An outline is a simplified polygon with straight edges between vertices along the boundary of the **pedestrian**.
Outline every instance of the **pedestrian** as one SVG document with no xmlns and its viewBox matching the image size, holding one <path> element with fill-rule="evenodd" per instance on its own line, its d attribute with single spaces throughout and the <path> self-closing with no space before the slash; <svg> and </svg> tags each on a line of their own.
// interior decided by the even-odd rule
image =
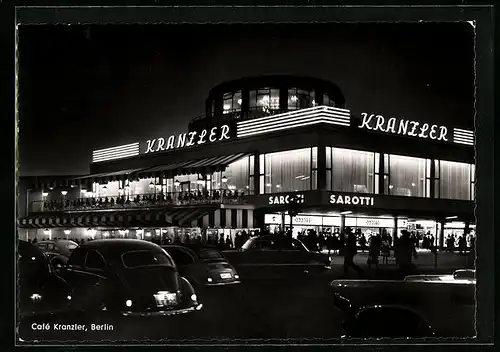
<svg viewBox="0 0 500 352">
<path fill-rule="evenodd" d="M 373 234 L 370 239 L 369 250 L 368 262 L 367 263 L 369 268 L 371 268 L 371 265 L 375 265 L 378 270 L 379 266 L 379 258 L 381 251 L 381 237 L 377 234 Z"/>
<path fill-rule="evenodd" d="M 357 242 L 356 235 L 349 230 L 347 233 L 347 238 L 346 243 L 344 249 L 344 275 L 347 276 L 349 267 L 351 267 L 360 275 L 364 273 L 360 267 L 354 263 L 354 258 L 357 253 Z"/>
<path fill-rule="evenodd" d="M 458 244 L 459 254 L 461 255 L 465 255 L 466 253 L 466 240 L 465 235 L 463 235 L 459 237 Z"/>
<path fill-rule="evenodd" d="M 366 249 L 366 246 L 367 240 L 365 236 L 365 234 L 362 234 L 359 240 L 360 246 L 362 252 L 363 254 Z"/>
<path fill-rule="evenodd" d="M 416 252 L 413 239 L 410 236 L 409 232 L 406 229 L 401 231 L 402 234 L 395 244 L 395 253 L 396 261 L 404 277 L 409 274 L 413 271 L 412 256 L 416 255 Z"/>
<path fill-rule="evenodd" d="M 225 247 L 226 249 L 230 249 L 233 248 L 233 243 L 229 235 L 227 235 L 226 238 L 225 243 Z"/>
</svg>

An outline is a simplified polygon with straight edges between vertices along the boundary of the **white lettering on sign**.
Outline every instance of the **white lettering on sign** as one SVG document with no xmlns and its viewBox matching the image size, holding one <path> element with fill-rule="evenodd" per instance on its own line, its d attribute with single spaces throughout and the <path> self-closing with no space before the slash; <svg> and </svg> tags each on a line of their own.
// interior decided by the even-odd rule
<svg viewBox="0 0 500 352">
<path fill-rule="evenodd" d="M 214 127 L 209 130 L 205 129 L 199 132 L 194 132 L 184 133 L 177 135 L 172 135 L 165 139 L 163 137 L 147 140 L 145 153 L 150 153 L 186 147 L 197 145 L 202 145 L 207 143 L 211 143 L 230 139 L 230 129 L 229 125 L 223 125 L 219 127 Z"/>
<path fill-rule="evenodd" d="M 373 197 L 369 197 L 353 195 L 341 195 L 331 194 L 329 200 L 330 204 L 356 205 L 373 206 L 374 204 L 374 199 Z"/>
<path fill-rule="evenodd" d="M 356 226 L 361 227 L 376 227 L 381 228 L 379 227 L 386 228 L 394 228 L 394 224 L 395 224 L 393 219 L 381 218 L 356 218 Z"/>
<path fill-rule="evenodd" d="M 416 121 L 392 118 L 387 119 L 380 115 L 361 113 L 363 118 L 361 123 L 358 128 L 388 133 L 396 134 L 440 141 L 448 141 L 448 127 L 436 125 L 431 125 L 427 123 L 421 123 Z"/>
<path fill-rule="evenodd" d="M 279 205 L 290 204 L 290 202 L 295 196 L 296 202 L 297 204 L 301 204 L 304 203 L 304 195 L 302 194 L 296 194 L 292 195 L 288 195 L 270 196 L 269 199 L 269 204 L 272 205 Z"/>
</svg>

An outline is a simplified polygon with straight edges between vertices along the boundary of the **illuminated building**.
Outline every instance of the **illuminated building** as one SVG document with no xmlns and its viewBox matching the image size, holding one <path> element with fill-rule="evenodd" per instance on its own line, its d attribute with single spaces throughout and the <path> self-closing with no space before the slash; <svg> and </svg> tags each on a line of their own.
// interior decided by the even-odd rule
<svg viewBox="0 0 500 352">
<path fill-rule="evenodd" d="M 158 234 L 206 236 L 205 232 L 232 235 L 237 231 L 290 226 L 290 199 L 299 196 L 298 215 L 292 218 L 295 233 L 304 229 L 339 231 L 346 227 L 368 232 L 386 232 L 394 237 L 402 229 L 429 232 L 441 243 L 448 234 L 474 233 L 474 187 L 475 179 L 473 131 L 462 126 L 438 125 L 424 119 L 412 121 L 395 116 L 381 116 L 368 111 L 352 111 L 346 107 L 343 95 L 336 85 L 321 80 L 284 76 L 269 76 L 244 79 L 225 83 L 212 89 L 206 102 L 206 115 L 192 120 L 186 133 L 174 136 L 152 135 L 149 140 L 94 151 L 89 175 L 57 182 L 49 192 L 43 181 L 30 187 L 30 213 L 18 221 L 24 236 L 48 228 L 62 229 L 74 227 L 74 234 L 97 230 L 97 239 L 100 233 L 120 229 L 119 236 L 124 236 L 124 229 L 130 229 L 126 236 L 154 237 Z M 87 205 L 88 198 L 114 199 L 114 204 Z M 47 201 L 65 201 L 64 207 L 47 209 Z M 125 204 L 116 204 L 117 196 L 130 200 Z M 61 190 L 69 191 L 62 200 Z M 143 200 L 143 195 L 155 198 Z M 138 194 L 141 200 L 133 201 Z"/>
</svg>

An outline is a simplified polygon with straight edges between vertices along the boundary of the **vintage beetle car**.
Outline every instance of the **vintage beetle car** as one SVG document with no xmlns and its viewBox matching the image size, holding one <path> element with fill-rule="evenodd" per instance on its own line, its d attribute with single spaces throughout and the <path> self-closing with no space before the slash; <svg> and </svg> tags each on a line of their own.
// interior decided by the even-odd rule
<svg viewBox="0 0 500 352">
<path fill-rule="evenodd" d="M 66 282 L 61 277 L 57 275 L 48 258 L 38 247 L 28 242 L 20 240 L 18 244 L 18 266 L 17 266 L 18 280 L 19 316 L 24 317 L 47 313 L 56 312 L 63 306 L 68 296 L 69 288 Z"/>
<path fill-rule="evenodd" d="M 63 276 L 70 286 L 72 291 L 68 305 L 70 310 L 81 312 L 94 312 L 104 311 L 108 314 L 127 316 L 166 316 L 199 311 L 203 306 L 199 302 L 195 292 L 188 280 L 180 276 L 172 259 L 160 246 L 147 241 L 128 239 L 109 239 L 107 240 L 94 240 L 83 244 L 74 250 L 65 267 Z"/>
<path fill-rule="evenodd" d="M 51 261 L 54 268 L 58 270 L 65 265 L 73 250 L 79 246 L 76 242 L 69 240 L 44 240 L 36 243 L 37 247 L 41 249 L 48 257 Z"/>
<path fill-rule="evenodd" d="M 238 284 L 240 283 L 239 275 L 235 269 L 217 249 L 204 246 L 188 245 L 166 245 L 162 246 L 173 259 L 181 275 L 186 278 L 197 288 L 204 286 L 222 286 Z"/>
<path fill-rule="evenodd" d="M 335 280 L 330 284 L 333 292 L 335 306 L 343 313 L 343 321 L 346 337 L 356 338 L 409 337 L 472 337 L 476 335 L 475 328 L 475 281 L 473 270 L 460 270 L 451 275 L 414 275 L 398 281 L 376 280 Z"/>
<path fill-rule="evenodd" d="M 249 277 L 296 277 L 297 274 L 308 274 L 324 272 L 330 269 L 331 257 L 325 254 L 309 251 L 301 241 L 289 237 L 268 235 L 264 236 L 258 236 L 250 238 L 239 250 L 228 250 L 221 252 L 236 269 L 242 278 Z"/>
</svg>

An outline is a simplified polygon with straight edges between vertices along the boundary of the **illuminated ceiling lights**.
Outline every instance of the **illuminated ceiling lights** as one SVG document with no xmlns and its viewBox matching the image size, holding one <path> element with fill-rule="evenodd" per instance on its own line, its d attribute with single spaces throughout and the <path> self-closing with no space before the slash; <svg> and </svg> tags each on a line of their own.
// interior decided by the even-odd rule
<svg viewBox="0 0 500 352">
<path fill-rule="evenodd" d="M 139 155 L 139 142 L 125 145 L 103 149 L 93 151 L 93 155 L 92 162 L 94 163 L 111 160 L 125 158 Z"/>
<path fill-rule="evenodd" d="M 285 113 L 246 121 L 237 122 L 237 137 L 244 137 L 294 128 L 323 123 L 345 126 L 350 126 L 350 112 L 349 110 L 325 106 L 319 106 Z"/>
<path fill-rule="evenodd" d="M 453 142 L 455 143 L 467 145 L 474 145 L 474 132 L 469 130 L 457 129 L 459 128 L 453 128 Z"/>
</svg>

